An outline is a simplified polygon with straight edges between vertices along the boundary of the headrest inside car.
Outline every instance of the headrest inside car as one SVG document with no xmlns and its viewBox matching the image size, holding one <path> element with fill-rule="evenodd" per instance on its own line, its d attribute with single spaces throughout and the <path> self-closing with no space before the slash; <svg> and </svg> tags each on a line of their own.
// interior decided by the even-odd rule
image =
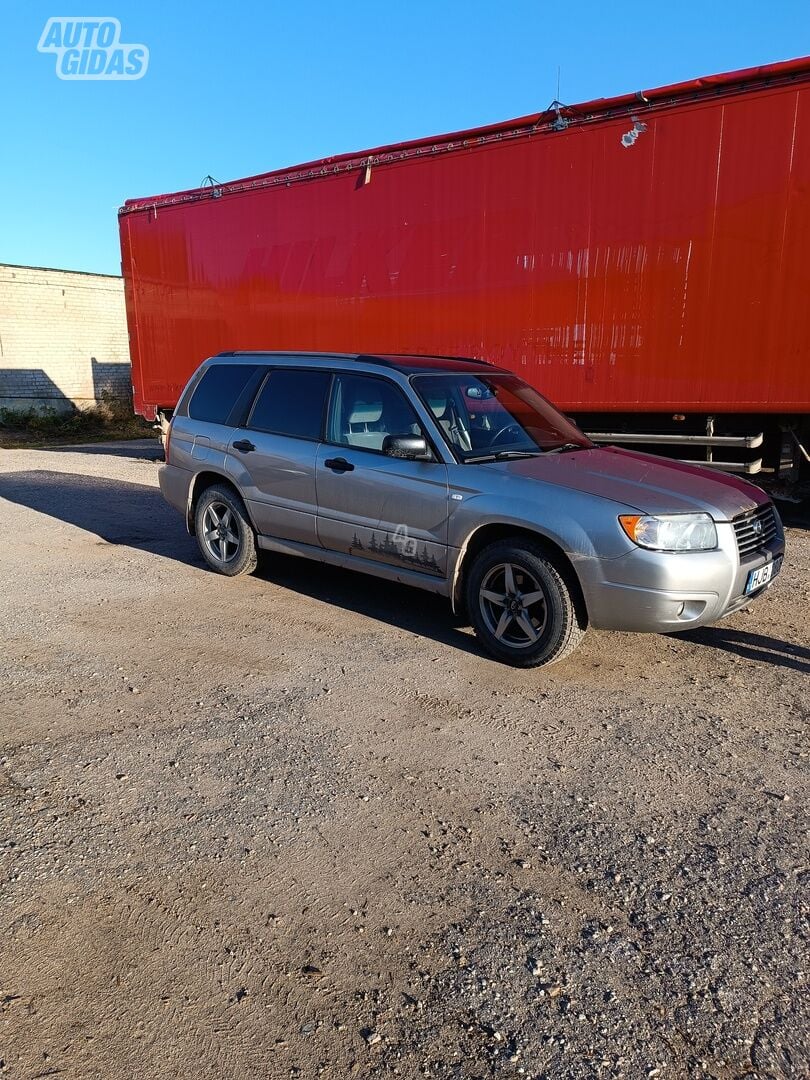
<svg viewBox="0 0 810 1080">
<path fill-rule="evenodd" d="M 374 402 L 356 402 L 349 416 L 349 425 L 375 423 L 379 421 L 382 415 L 383 406 L 381 401 Z"/>
</svg>

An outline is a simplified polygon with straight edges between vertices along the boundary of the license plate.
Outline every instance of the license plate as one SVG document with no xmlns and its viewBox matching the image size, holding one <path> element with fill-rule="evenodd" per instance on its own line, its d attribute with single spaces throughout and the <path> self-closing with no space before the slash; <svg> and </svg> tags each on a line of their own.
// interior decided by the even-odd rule
<svg viewBox="0 0 810 1080">
<path fill-rule="evenodd" d="M 746 584 L 745 593 L 748 594 L 758 590 L 770 582 L 778 573 L 780 569 L 782 560 L 780 558 L 749 573 Z"/>
</svg>

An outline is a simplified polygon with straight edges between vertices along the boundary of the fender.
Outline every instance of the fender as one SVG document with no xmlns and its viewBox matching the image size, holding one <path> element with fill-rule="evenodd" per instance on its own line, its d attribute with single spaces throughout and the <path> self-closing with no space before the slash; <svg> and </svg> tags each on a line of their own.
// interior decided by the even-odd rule
<svg viewBox="0 0 810 1080">
<path fill-rule="evenodd" d="M 194 518 L 193 507 L 202 478 L 220 477 L 236 490 L 242 500 L 249 519 L 254 530 L 258 534 L 257 528 L 249 507 L 236 480 L 223 469 L 218 466 L 207 466 L 195 474 L 190 482 L 185 516 L 187 532 L 194 535 Z M 206 481 L 206 486 L 210 486 Z"/>
<path fill-rule="evenodd" d="M 555 504 L 554 486 L 532 481 L 533 497 L 477 494 L 466 496 L 450 517 L 448 544 L 448 571 L 451 601 L 455 613 L 459 605 L 462 570 L 470 544 L 481 530 L 493 526 L 513 526 L 517 532 L 533 532 L 541 539 L 549 541 L 564 553 L 582 585 L 577 564 L 590 559 L 619 558 L 633 548 L 618 524 L 619 515 L 633 510 L 600 496 L 566 491 L 567 510 L 562 514 Z"/>
</svg>

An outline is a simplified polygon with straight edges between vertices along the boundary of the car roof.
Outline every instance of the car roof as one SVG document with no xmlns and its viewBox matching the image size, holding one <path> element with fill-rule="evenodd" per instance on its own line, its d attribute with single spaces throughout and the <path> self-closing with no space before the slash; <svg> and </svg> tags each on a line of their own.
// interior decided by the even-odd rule
<svg viewBox="0 0 810 1080">
<path fill-rule="evenodd" d="M 406 374 L 437 372 L 495 372 L 503 370 L 483 360 L 467 357 L 456 357 L 415 354 L 315 352 L 311 351 L 265 350 L 257 351 L 241 350 L 220 353 L 210 359 L 214 360 L 227 359 L 236 361 L 248 359 L 254 362 L 302 361 L 315 360 L 351 361 L 395 369 Z"/>
</svg>

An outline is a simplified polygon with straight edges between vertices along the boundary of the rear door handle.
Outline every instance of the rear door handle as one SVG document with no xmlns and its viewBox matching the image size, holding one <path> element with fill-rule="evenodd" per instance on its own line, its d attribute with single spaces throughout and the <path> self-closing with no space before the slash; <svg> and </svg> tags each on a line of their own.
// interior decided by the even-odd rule
<svg viewBox="0 0 810 1080">
<path fill-rule="evenodd" d="M 353 471 L 355 466 L 344 458 L 340 457 L 341 458 L 334 458 L 326 459 L 324 463 L 326 467 L 335 472 L 340 473 Z"/>
<path fill-rule="evenodd" d="M 247 439 L 244 439 L 233 442 L 233 448 L 243 453 L 247 453 L 255 450 L 255 445 Z"/>
</svg>

